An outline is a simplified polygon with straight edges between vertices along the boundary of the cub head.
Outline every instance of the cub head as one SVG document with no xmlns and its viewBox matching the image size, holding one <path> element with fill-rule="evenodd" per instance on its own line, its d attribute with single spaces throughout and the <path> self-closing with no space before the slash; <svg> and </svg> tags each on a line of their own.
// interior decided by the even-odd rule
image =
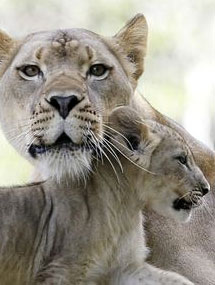
<svg viewBox="0 0 215 285">
<path fill-rule="evenodd" d="M 137 173 L 135 175 L 132 171 L 131 182 L 135 187 L 135 192 L 139 200 L 145 203 L 145 206 L 151 208 L 162 215 L 185 221 L 190 217 L 191 209 L 201 204 L 202 197 L 209 192 L 210 187 L 205 177 L 195 162 L 192 152 L 182 137 L 174 130 L 168 127 L 153 121 L 143 121 L 134 110 L 128 107 L 119 107 L 114 110 L 110 117 L 110 126 L 112 130 L 112 135 L 111 144 L 128 159 L 127 163 L 122 164 L 128 169 L 130 168 Z"/>
<path fill-rule="evenodd" d="M 91 167 L 92 153 L 103 136 L 103 124 L 110 111 L 116 106 L 128 104 L 134 92 L 138 79 L 143 71 L 143 60 L 146 52 L 147 30 L 147 25 L 143 15 L 139 14 L 131 20 L 114 37 L 106 38 L 84 29 L 72 29 L 41 32 L 31 34 L 19 41 L 12 38 L 3 32 L 0 33 L 0 121 L 6 136 L 19 152 L 37 166 L 45 177 L 68 175 L 79 177 Z"/>
</svg>

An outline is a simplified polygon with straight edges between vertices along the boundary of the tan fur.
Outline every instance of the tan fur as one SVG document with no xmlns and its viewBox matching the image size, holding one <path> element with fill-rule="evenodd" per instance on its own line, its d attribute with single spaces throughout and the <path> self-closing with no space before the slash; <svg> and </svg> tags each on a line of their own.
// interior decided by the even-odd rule
<svg viewBox="0 0 215 285">
<path fill-rule="evenodd" d="M 59 77 L 63 80 L 74 75 L 75 81 L 78 85 L 79 90 L 82 90 L 80 96 L 85 96 L 84 107 L 84 117 L 76 121 L 75 117 L 71 113 L 68 119 L 73 139 L 82 140 L 84 132 L 75 130 L 73 126 L 73 122 L 80 127 L 84 127 L 83 119 L 89 122 L 96 120 L 97 130 L 95 134 L 98 138 L 103 134 L 102 123 L 110 111 L 117 105 L 129 104 L 137 82 L 136 80 L 142 71 L 142 58 L 145 54 L 147 29 L 144 16 L 139 15 L 120 31 L 118 37 L 108 38 L 101 37 L 88 31 L 82 30 L 43 32 L 30 35 L 18 43 L 1 31 L 0 36 L 0 72 L 1 78 L 0 83 L 1 89 L 0 120 L 7 137 L 20 153 L 29 159 L 35 164 L 41 164 L 32 159 L 26 151 L 32 141 L 32 137 L 37 141 L 40 134 L 35 132 L 42 131 L 42 139 L 51 142 L 62 130 L 62 126 L 59 130 L 55 127 L 60 120 L 56 111 L 49 106 L 45 100 L 51 94 L 43 94 L 46 88 L 45 83 L 41 85 L 39 81 L 24 82 L 19 76 L 16 67 L 30 62 L 35 59 L 37 63 L 47 71 L 48 78 L 54 83 Z M 188 143 L 193 153 L 196 162 L 210 183 L 212 191 L 206 198 L 209 214 L 201 210 L 196 210 L 189 224 L 179 225 L 168 219 L 150 213 L 148 223 L 149 243 L 152 249 L 151 261 L 161 267 L 174 270 L 185 275 L 198 284 L 211 284 L 215 281 L 213 266 L 215 258 L 213 250 L 214 246 L 214 234 L 211 230 L 214 226 L 214 174 L 215 164 L 214 153 L 193 138 L 183 129 L 174 122 L 162 115 L 151 107 L 146 100 L 135 95 L 133 99 L 133 105 L 144 118 L 151 118 L 178 131 Z M 100 97 L 94 88 L 90 95 L 84 93 L 83 77 L 76 78 L 79 64 L 83 66 L 87 56 L 90 61 L 95 53 L 111 61 L 116 69 L 114 76 L 107 85 L 102 84 L 103 90 L 98 85 Z M 62 169 L 68 171 L 71 176 L 82 176 L 82 171 L 86 174 L 86 168 L 90 167 L 91 161 L 91 155 L 78 151 L 74 153 L 75 158 L 70 155 L 61 165 L 59 156 L 54 156 L 54 160 L 44 163 L 45 167 L 42 172 L 46 176 L 58 174 L 62 178 Z M 90 100 L 90 112 L 96 111 L 96 117 L 89 117 L 86 105 Z M 71 61 L 67 60 L 65 66 L 61 63 L 66 53 Z M 68 91 L 74 91 L 76 87 L 73 82 Z M 51 130 L 54 125 L 54 132 L 47 134 L 47 130 Z M 208 264 L 207 268 L 201 268 L 204 262 Z M 75 111 L 79 114 L 81 108 L 77 107 Z M 67 169 L 64 164 L 73 166 Z M 65 89 L 61 86 L 59 92 Z M 131 45 L 128 38 L 132 38 Z M 51 174 L 47 171 L 52 168 Z M 207 239 L 203 236 L 206 232 Z M 78 38 L 74 41 L 73 36 Z M 75 55 L 81 54 L 80 58 Z M 143 44 L 142 49 L 139 43 Z"/>
<path fill-rule="evenodd" d="M 140 76 L 143 72 L 143 68 L 144 66 L 143 62 L 145 55 L 146 57 L 147 38 L 148 30 L 147 23 L 144 17 L 142 17 L 139 13 L 138 15 L 128 22 L 128 24 L 118 32 L 115 38 L 118 44 L 122 49 L 122 54 L 126 51 L 126 55 L 131 63 L 135 64 L 135 68 L 129 68 L 129 71 L 133 73 L 132 76 L 135 80 L 136 83 L 136 81 Z M 137 24 L 140 27 L 138 31 L 136 28 Z"/>
<path fill-rule="evenodd" d="M 144 262 L 148 251 L 145 245 L 144 234 L 142 224 L 143 220 L 141 212 L 143 205 L 153 201 L 152 191 L 156 197 L 160 195 L 161 185 L 167 189 L 168 181 L 164 169 L 169 164 L 161 162 L 158 167 L 154 162 L 157 155 L 165 155 L 167 160 L 172 160 L 172 153 L 167 148 L 164 154 L 166 136 L 172 135 L 172 148 L 182 151 L 188 147 L 181 140 L 180 136 L 176 133 L 155 123 L 145 121 L 143 125 L 136 113 L 129 108 L 121 107 L 114 111 L 110 119 L 110 124 L 114 124 L 118 134 L 113 132 L 109 144 L 116 148 L 120 147 L 128 159 L 116 152 L 120 159 L 123 167 L 122 173 L 117 161 L 112 160 L 112 164 L 109 164 L 105 157 L 96 165 L 92 174 L 88 177 L 87 184 L 69 179 L 60 184 L 55 180 L 50 179 L 46 182 L 31 186 L 9 189 L 1 189 L 1 232 L 8 232 L 1 239 L 0 267 L 0 281 L 7 285 L 14 284 L 56 284 L 132 285 L 148 284 L 153 285 L 189 285 L 193 284 L 183 277 L 177 274 L 160 270 Z M 182 191 L 177 197 L 194 188 L 197 182 L 205 182 L 203 176 L 197 176 L 198 170 L 194 162 L 188 177 L 186 171 L 180 172 L 180 166 L 175 162 L 175 170 L 172 166 L 170 173 L 177 189 L 179 179 L 185 178 L 187 184 L 180 185 Z M 138 148 L 134 151 L 128 149 L 126 136 L 132 135 L 139 136 Z M 167 202 L 167 197 L 176 190 L 173 186 L 165 196 L 161 196 L 160 202 L 166 201 L 168 206 L 163 209 L 168 215 L 168 208 L 172 208 L 175 194 Z M 13 211 L 9 214 L 9 204 L 13 204 Z M 192 154 L 188 153 L 188 160 L 192 162 Z M 154 173 L 159 169 L 160 173 L 154 178 Z M 176 220 L 178 216 L 177 211 L 173 210 Z M 156 180 L 158 186 L 151 185 Z M 124 126 L 130 117 L 129 125 Z M 117 174 L 113 171 L 112 166 L 117 170 Z M 23 223 L 26 228 L 23 232 Z M 153 176 L 153 181 L 149 178 Z M 12 274 L 8 274 L 11 270 Z"/>
<path fill-rule="evenodd" d="M 118 105 L 129 104 L 137 81 L 143 70 L 142 66 L 146 48 L 147 32 L 147 25 L 143 15 L 138 14 L 116 35 L 111 38 L 105 38 L 83 29 L 72 29 L 37 33 L 29 35 L 19 42 L 19 46 L 15 45 L 16 40 L 12 39 L 4 33 L 0 31 L 0 49 L 1 91 L 0 118 L 2 127 L 8 139 L 21 154 L 33 163 L 45 177 L 56 176 L 60 179 L 67 174 L 76 178 L 87 174 L 91 167 L 92 156 L 90 151 L 85 148 L 89 136 L 92 135 L 96 140 L 101 141 L 103 134 L 103 123 L 111 110 Z M 47 151 L 45 155 L 30 155 L 29 151 L 32 144 L 38 146 L 45 146 L 47 150 L 63 132 L 77 145 L 75 149 L 67 151 L 57 148 Z M 52 98 L 58 96 L 65 97 L 76 96 L 78 103 L 69 113 L 67 117 L 62 119 L 56 107 L 50 104 Z M 98 78 L 89 75 L 90 67 L 99 63 L 104 64 L 108 69 L 104 78 Z M 38 66 L 41 72 L 37 75 L 30 78 L 23 72 L 24 67 L 29 64 Z M 6 115 L 10 109 L 10 116 Z"/>
<path fill-rule="evenodd" d="M 111 126 L 114 127 L 114 142 L 121 151 L 132 159 L 137 165 L 139 164 L 147 170 L 144 176 L 144 182 L 140 182 L 138 187 L 139 191 L 137 196 L 141 197 L 142 188 L 145 189 L 143 198 L 147 208 L 152 208 L 157 212 L 168 217 L 176 217 L 183 220 L 189 218 L 189 211 L 178 211 L 178 215 L 172 206 L 175 199 L 182 196 L 189 201 L 191 195 L 206 188 L 210 189 L 209 185 L 202 172 L 196 164 L 191 150 L 181 135 L 171 128 L 150 120 L 142 120 L 130 107 L 119 107 L 112 113 Z M 186 165 L 181 164 L 177 158 L 185 154 L 187 158 Z M 129 145 L 132 149 L 132 143 L 134 137 L 135 139 L 135 148 L 139 141 L 139 147 L 130 154 Z M 124 145 L 127 137 L 127 147 Z M 134 175 L 136 183 L 138 178 Z M 128 143 L 131 139 L 131 145 Z M 146 189 L 150 190 L 146 193 Z M 159 191 L 154 190 L 159 188 Z"/>
<path fill-rule="evenodd" d="M 205 196 L 203 206 L 195 210 L 189 223 L 181 224 L 160 216 L 153 211 L 146 209 L 145 212 L 147 217 L 146 221 L 147 237 L 148 245 L 151 249 L 151 254 L 148 261 L 161 268 L 168 270 L 172 270 L 185 276 L 198 285 L 213 285 L 215 278 L 214 263 L 215 265 L 215 253 L 213 249 L 215 248 L 214 236 L 215 220 L 215 190 L 215 153 L 203 144 L 194 138 L 183 128 L 178 124 L 169 118 L 155 110 L 141 95 L 137 94 L 133 101 L 133 106 L 143 118 L 154 120 L 179 132 L 191 149 L 197 164 L 204 174 L 211 186 L 211 192 Z"/>
</svg>

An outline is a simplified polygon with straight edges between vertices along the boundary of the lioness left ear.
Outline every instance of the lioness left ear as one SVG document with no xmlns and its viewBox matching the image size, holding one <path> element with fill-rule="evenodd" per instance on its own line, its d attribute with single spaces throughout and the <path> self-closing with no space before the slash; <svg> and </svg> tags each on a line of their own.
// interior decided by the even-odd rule
<svg viewBox="0 0 215 285">
<path fill-rule="evenodd" d="M 4 32 L 1 29 L 0 31 L 0 66 L 1 68 L 1 64 L 8 60 L 10 58 L 11 52 L 15 45 L 16 41 L 14 40 Z"/>
<path fill-rule="evenodd" d="M 143 14 L 138 14 L 133 18 L 116 34 L 114 38 L 118 41 L 117 42 L 126 54 L 127 59 L 132 63 L 134 68 L 132 76 L 136 80 L 140 77 L 143 72 L 144 68 L 143 69 L 144 58 L 146 54 L 148 29 L 146 20 Z"/>
</svg>

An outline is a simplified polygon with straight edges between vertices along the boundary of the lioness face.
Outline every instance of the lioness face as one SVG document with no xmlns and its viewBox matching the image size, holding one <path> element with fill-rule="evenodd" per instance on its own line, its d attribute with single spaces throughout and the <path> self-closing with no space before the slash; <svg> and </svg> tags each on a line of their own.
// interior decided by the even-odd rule
<svg viewBox="0 0 215 285">
<path fill-rule="evenodd" d="M 132 185 L 136 182 L 135 186 L 138 199 L 146 204 L 146 207 L 150 207 L 157 212 L 162 215 L 184 221 L 188 220 L 191 214 L 191 209 L 201 204 L 202 197 L 209 192 L 210 188 L 209 184 L 201 171 L 195 162 L 190 149 L 182 137 L 176 131 L 156 122 L 148 121 L 142 121 L 136 113 L 130 107 L 121 107 L 114 110 L 110 118 L 110 122 L 119 134 L 113 133 L 114 138 L 113 143 L 122 152 L 135 164 L 137 173 L 132 175 L 136 180 L 132 181 Z M 131 162 L 129 167 L 133 168 Z M 138 170 L 139 166 L 143 170 Z"/>
<path fill-rule="evenodd" d="M 147 30 L 146 23 L 143 15 L 136 15 L 114 38 L 105 38 L 83 29 L 74 29 L 46 32 L 41 32 L 29 35 L 22 41 L 18 43 L 3 33 L 0 33 L 0 63 L 1 79 L 0 84 L 1 88 L 0 93 L 1 100 L 0 109 L 2 126 L 9 141 L 26 157 L 39 167 L 45 176 L 54 176 L 71 175 L 78 177 L 86 172 L 90 167 L 93 154 L 103 137 L 103 126 L 106 117 L 115 106 L 128 104 L 136 86 L 137 79 L 142 73 L 143 58 L 145 53 Z"/>
</svg>

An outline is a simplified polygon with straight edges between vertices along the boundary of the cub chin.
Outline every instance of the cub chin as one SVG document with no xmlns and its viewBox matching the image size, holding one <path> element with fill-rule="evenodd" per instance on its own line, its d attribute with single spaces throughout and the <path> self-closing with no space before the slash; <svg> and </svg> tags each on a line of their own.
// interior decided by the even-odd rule
<svg viewBox="0 0 215 285">
<path fill-rule="evenodd" d="M 182 221 L 186 221 L 190 219 L 192 209 L 200 205 L 202 201 L 202 197 L 209 192 L 210 188 L 209 184 L 204 176 L 202 172 L 196 164 L 192 153 L 189 147 L 182 137 L 174 130 L 166 126 L 160 124 L 154 121 L 146 120 L 143 121 L 134 110 L 129 107 L 120 107 L 115 109 L 110 117 L 110 124 L 114 138 L 110 139 L 112 147 L 119 150 L 128 159 L 140 169 L 145 170 L 141 173 L 133 178 L 137 181 L 136 194 L 139 200 L 143 202 L 145 206 L 154 210 L 160 214 L 169 217 Z"/>
</svg>

